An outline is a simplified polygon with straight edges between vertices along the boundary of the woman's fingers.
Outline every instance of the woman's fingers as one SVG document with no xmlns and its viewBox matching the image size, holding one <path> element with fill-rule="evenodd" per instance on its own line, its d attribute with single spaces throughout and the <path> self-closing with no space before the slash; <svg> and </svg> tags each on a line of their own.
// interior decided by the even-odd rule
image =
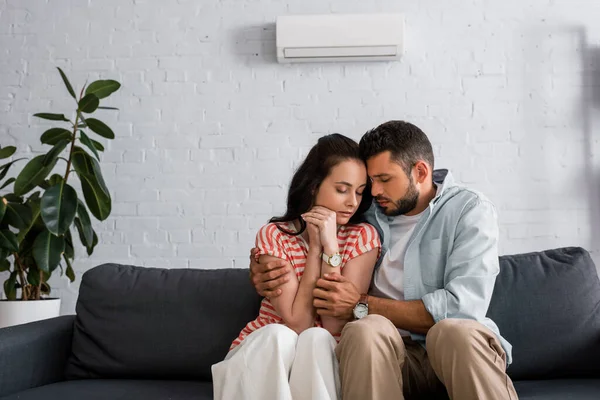
<svg viewBox="0 0 600 400">
<path fill-rule="evenodd" d="M 321 227 L 323 226 L 323 221 L 313 217 L 306 216 L 302 218 L 307 222 L 315 225 L 320 228 Z"/>
</svg>

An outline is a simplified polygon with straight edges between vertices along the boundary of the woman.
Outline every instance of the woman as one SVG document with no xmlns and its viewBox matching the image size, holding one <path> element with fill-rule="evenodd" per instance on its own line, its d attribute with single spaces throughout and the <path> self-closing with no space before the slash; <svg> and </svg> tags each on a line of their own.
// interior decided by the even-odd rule
<svg viewBox="0 0 600 400">
<path fill-rule="evenodd" d="M 259 262 L 264 263 L 277 259 L 287 260 L 293 267 L 298 279 L 291 279 L 282 286 L 282 295 L 271 299 L 263 299 L 258 317 L 247 325 L 233 342 L 225 360 L 212 366 L 215 400 L 261 399 L 340 399 L 340 388 L 337 361 L 334 350 L 345 322 L 331 317 L 319 317 L 313 306 L 313 290 L 318 279 L 325 273 L 338 273 L 346 277 L 364 294 L 368 289 L 373 269 L 379 253 L 380 244 L 376 229 L 365 223 L 358 223 L 362 215 L 370 206 L 372 201 L 365 165 L 359 156 L 358 143 L 338 133 L 321 137 L 294 175 L 289 188 L 286 214 L 273 219 L 259 230 L 256 240 Z"/>
</svg>

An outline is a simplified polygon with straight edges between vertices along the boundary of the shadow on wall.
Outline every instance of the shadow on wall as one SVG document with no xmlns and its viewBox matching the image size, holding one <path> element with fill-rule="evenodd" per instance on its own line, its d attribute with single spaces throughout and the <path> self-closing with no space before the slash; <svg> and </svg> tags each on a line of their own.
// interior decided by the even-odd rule
<svg viewBox="0 0 600 400">
<path fill-rule="evenodd" d="M 589 43 L 585 28 L 580 28 L 579 33 L 581 53 L 582 73 L 582 115 L 585 143 L 583 156 L 586 161 L 586 180 L 589 184 L 589 208 L 591 216 L 590 223 L 591 238 L 589 246 L 591 251 L 599 251 L 600 249 L 593 247 L 598 245 L 600 238 L 600 171 L 598 159 L 600 155 L 600 139 L 596 133 L 594 121 L 600 121 L 600 47 Z M 600 254 L 593 254 L 598 267 L 600 269 Z"/>
<path fill-rule="evenodd" d="M 245 26 L 232 30 L 232 51 L 237 61 L 250 65 L 255 64 L 277 64 L 276 51 L 276 23 L 268 23 L 254 26 Z"/>
<path fill-rule="evenodd" d="M 600 48 L 591 45 L 587 37 L 587 29 L 582 26 L 551 26 L 543 24 L 524 34 L 525 41 L 521 49 L 523 56 L 522 95 L 524 131 L 512 139 L 524 146 L 524 151 L 534 162 L 529 164 L 531 177 L 540 193 L 523 201 L 529 209 L 548 211 L 549 216 L 558 211 L 575 213 L 574 207 L 588 213 L 589 219 L 583 213 L 578 219 L 566 216 L 559 221 L 544 221 L 548 232 L 561 233 L 566 221 L 574 221 L 572 234 L 578 235 L 577 230 L 580 226 L 587 232 L 582 238 L 588 241 L 577 244 L 585 247 L 600 260 L 600 140 L 593 127 L 600 125 Z M 530 180 L 522 180 L 521 193 L 531 193 Z M 569 166 L 569 170 L 565 172 L 563 163 Z M 567 204 L 574 201 L 578 204 Z M 581 226 L 589 223 L 589 227 Z"/>
</svg>

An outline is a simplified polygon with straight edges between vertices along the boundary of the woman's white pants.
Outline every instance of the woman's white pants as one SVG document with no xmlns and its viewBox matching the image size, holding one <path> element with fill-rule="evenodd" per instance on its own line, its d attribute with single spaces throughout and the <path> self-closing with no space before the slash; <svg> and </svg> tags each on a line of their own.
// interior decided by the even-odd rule
<svg viewBox="0 0 600 400">
<path fill-rule="evenodd" d="M 336 341 L 327 330 L 320 328 L 311 328 L 304 331 L 299 335 L 285 325 L 277 324 L 270 324 L 253 332 L 245 338 L 241 344 L 228 353 L 224 361 L 212 366 L 212 371 L 215 400 L 340 400 L 339 366 L 335 353 Z"/>
</svg>

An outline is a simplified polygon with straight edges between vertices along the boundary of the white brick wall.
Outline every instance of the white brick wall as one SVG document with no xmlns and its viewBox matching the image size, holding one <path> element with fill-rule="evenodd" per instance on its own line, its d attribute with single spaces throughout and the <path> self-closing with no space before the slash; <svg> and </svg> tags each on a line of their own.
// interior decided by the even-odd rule
<svg viewBox="0 0 600 400">
<path fill-rule="evenodd" d="M 72 103 L 54 67 L 61 66 L 79 89 L 86 79 L 117 78 L 124 86 L 109 102 L 122 110 L 116 114 L 106 112 L 103 118 L 114 128 L 118 139 L 109 143 L 102 164 L 114 200 L 112 217 L 96 227 L 102 240 L 92 258 L 80 257 L 75 263 L 78 274 L 97 264 L 110 261 L 149 266 L 207 268 L 245 267 L 256 229 L 284 207 L 286 188 L 294 167 L 320 135 L 338 131 L 357 139 L 368 129 L 388 119 L 409 119 L 427 132 L 434 143 L 439 167 L 452 168 L 458 180 L 485 192 L 499 206 L 503 254 L 571 245 L 585 246 L 597 256 L 600 250 L 600 191 L 598 187 L 598 138 L 593 134 L 600 126 L 600 63 L 598 33 L 600 2 L 593 0 L 417 1 L 365 0 L 202 0 L 111 0 L 0 0 L 0 133 L 2 146 L 16 144 L 27 156 L 42 151 L 38 136 L 48 124 L 32 118 L 34 112 L 68 112 Z M 406 54 L 401 62 L 280 65 L 275 62 L 274 18 L 281 14 L 368 12 L 405 12 L 407 24 Z M 78 285 L 55 278 L 54 291 L 64 299 L 63 312 L 73 312 Z"/>
</svg>

